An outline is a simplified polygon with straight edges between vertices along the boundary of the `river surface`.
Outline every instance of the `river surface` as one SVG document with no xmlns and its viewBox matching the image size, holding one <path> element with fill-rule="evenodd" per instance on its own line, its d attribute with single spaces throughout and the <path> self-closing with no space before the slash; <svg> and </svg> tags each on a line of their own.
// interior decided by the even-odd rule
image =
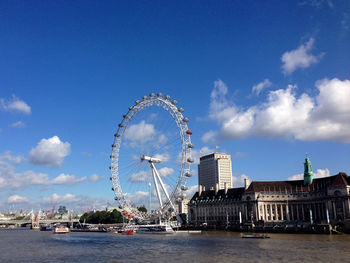
<svg viewBox="0 0 350 263">
<path fill-rule="evenodd" d="M 15 230 L 0 230 L 0 262 L 127 262 L 210 262 L 214 263 L 229 262 L 313 262 L 350 262 L 350 235 L 316 235 L 294 234 L 269 234 L 270 239 L 241 239 L 240 233 L 224 232 L 204 232 L 200 234 L 184 234 L 164 235 L 136 234 L 132 236 L 125 236 L 113 233 L 72 233 L 65 235 L 55 235 L 49 232 L 30 230 Z"/>
</svg>

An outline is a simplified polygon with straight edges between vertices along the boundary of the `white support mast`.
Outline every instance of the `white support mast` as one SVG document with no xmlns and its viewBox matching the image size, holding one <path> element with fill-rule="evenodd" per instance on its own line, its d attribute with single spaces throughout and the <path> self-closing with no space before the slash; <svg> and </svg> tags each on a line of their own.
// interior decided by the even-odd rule
<svg viewBox="0 0 350 263">
<path fill-rule="evenodd" d="M 160 192 L 159 186 L 158 185 L 158 181 L 165 195 L 171 206 L 174 210 L 175 212 L 175 207 L 169 196 L 168 192 L 157 170 L 154 164 L 155 163 L 160 163 L 161 161 L 160 159 L 147 156 L 143 155 L 142 157 L 141 155 L 141 161 L 147 161 L 151 164 L 150 165 L 152 172 L 152 174 L 156 190 L 156 191 L 160 206 L 161 208 L 163 205 L 162 198 Z"/>
</svg>

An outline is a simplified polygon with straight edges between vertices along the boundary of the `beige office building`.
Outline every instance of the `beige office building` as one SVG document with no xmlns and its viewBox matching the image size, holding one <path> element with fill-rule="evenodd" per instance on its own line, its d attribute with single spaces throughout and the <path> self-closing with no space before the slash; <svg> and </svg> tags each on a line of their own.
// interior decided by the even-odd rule
<svg viewBox="0 0 350 263">
<path fill-rule="evenodd" d="M 229 188 L 233 187 L 232 182 L 232 171 L 231 156 L 227 154 L 221 153 L 213 153 L 208 155 L 200 157 L 200 163 L 198 166 L 198 173 L 199 185 L 205 188 L 205 190 L 215 189 L 218 183 L 218 189 L 224 189 L 226 183 L 226 187 Z"/>
</svg>

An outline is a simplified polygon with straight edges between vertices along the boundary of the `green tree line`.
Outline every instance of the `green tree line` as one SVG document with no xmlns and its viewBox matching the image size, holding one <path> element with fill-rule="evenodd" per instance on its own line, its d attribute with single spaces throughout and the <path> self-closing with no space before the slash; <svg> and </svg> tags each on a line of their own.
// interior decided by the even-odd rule
<svg viewBox="0 0 350 263">
<path fill-rule="evenodd" d="M 80 221 L 81 223 L 100 224 L 109 224 L 122 223 L 123 221 L 123 217 L 121 213 L 115 209 L 112 212 L 108 211 L 97 211 L 93 213 L 85 213 L 80 217 Z"/>
</svg>

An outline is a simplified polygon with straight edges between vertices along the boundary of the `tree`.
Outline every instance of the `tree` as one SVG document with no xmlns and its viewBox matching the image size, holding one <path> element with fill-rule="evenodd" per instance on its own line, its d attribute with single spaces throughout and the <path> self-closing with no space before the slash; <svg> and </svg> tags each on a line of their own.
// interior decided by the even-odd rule
<svg viewBox="0 0 350 263">
<path fill-rule="evenodd" d="M 147 210 L 145 206 L 143 205 L 141 206 L 136 208 L 141 212 L 147 213 Z"/>
<path fill-rule="evenodd" d="M 111 211 L 113 212 L 105 211 L 97 211 L 93 213 L 86 213 L 81 216 L 79 221 L 82 223 L 85 222 L 85 223 L 100 224 L 106 224 L 121 223 L 123 222 L 123 218 L 120 212 L 116 210 Z"/>
<path fill-rule="evenodd" d="M 61 215 L 68 213 L 68 212 L 65 206 L 59 206 L 58 213 Z"/>
</svg>

